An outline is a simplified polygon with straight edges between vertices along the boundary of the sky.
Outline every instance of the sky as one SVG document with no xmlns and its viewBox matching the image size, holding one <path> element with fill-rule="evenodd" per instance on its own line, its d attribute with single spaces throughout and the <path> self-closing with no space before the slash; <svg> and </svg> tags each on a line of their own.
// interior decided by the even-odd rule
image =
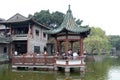
<svg viewBox="0 0 120 80">
<path fill-rule="evenodd" d="M 19 13 L 26 17 L 30 14 L 34 15 L 35 12 L 40 12 L 42 10 L 50 10 L 48 11 L 53 12 L 58 11 L 66 14 L 66 11 L 68 10 L 68 6 L 70 3 L 71 7 L 72 13 L 75 18 L 83 20 L 83 24 L 81 25 L 89 25 L 91 27 L 99 27 L 106 32 L 106 35 L 120 35 L 120 29 L 119 31 L 120 23 L 120 1 L 118 0 L 1 0 L 0 3 L 0 18 L 8 19 L 17 13 Z"/>
</svg>

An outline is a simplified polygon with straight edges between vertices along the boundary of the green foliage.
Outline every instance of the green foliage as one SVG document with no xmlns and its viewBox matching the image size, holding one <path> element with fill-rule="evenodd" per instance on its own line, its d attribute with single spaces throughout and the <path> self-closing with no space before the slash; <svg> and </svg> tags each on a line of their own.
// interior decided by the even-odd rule
<svg viewBox="0 0 120 80">
<path fill-rule="evenodd" d="M 39 12 L 34 13 L 34 15 L 32 16 L 30 13 L 28 17 L 30 18 L 30 17 L 34 17 L 32 18 L 34 19 L 38 22 L 46 26 L 53 27 L 59 26 L 62 22 L 64 18 L 64 14 L 60 12 L 56 11 L 57 12 L 50 13 L 49 10 L 42 10 Z"/>
<path fill-rule="evenodd" d="M 65 14 L 61 12 L 58 11 L 50 13 L 49 10 L 42 10 L 39 12 L 34 13 L 33 17 L 30 13 L 28 16 L 28 18 L 34 17 L 32 18 L 34 19 L 38 22 L 46 26 L 48 26 L 52 28 L 54 28 L 60 26 L 64 18 Z M 78 25 L 81 25 L 83 21 L 79 19 L 77 19 L 76 22 Z"/>
<path fill-rule="evenodd" d="M 108 53 L 110 49 L 110 45 L 107 37 L 105 34 L 105 33 L 102 29 L 93 27 L 91 28 L 91 32 L 89 36 L 87 36 L 89 37 L 84 40 L 85 47 L 85 50 L 87 50 L 89 54 L 90 53 Z"/>
<path fill-rule="evenodd" d="M 40 12 L 36 12 L 33 17 L 34 19 L 44 25 L 48 26 L 51 22 L 51 15 L 49 11 L 50 10 L 41 10 Z"/>
<path fill-rule="evenodd" d="M 105 32 L 100 28 L 99 27 L 95 28 L 97 27 L 93 27 L 91 28 L 91 32 L 90 36 L 98 36 L 102 38 L 106 38 Z"/>
<path fill-rule="evenodd" d="M 109 36 L 108 37 L 109 41 L 112 46 L 113 47 L 117 49 L 115 50 L 120 50 L 120 43 L 119 45 L 120 41 L 120 36 L 115 35 L 111 35 Z"/>
<path fill-rule="evenodd" d="M 52 20 L 51 24 L 56 24 L 54 25 L 59 26 L 62 22 L 64 18 L 65 14 L 64 14 L 60 12 L 56 11 L 57 12 L 54 12 L 50 15 L 52 15 Z"/>
</svg>

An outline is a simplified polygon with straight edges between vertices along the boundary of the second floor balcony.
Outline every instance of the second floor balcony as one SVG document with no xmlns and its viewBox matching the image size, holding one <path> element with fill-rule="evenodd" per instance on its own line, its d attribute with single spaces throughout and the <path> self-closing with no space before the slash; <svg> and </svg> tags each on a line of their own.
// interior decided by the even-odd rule
<svg viewBox="0 0 120 80">
<path fill-rule="evenodd" d="M 11 35 L 12 40 L 27 40 L 27 38 L 28 34 L 14 34 L 16 35 Z"/>
</svg>

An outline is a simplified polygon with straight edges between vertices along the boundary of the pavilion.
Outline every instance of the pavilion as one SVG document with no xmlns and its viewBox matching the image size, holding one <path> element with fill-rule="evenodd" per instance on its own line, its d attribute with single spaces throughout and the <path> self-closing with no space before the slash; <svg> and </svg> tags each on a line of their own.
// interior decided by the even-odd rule
<svg viewBox="0 0 120 80">
<path fill-rule="evenodd" d="M 56 42 L 55 43 L 56 52 L 61 52 L 61 46 L 62 42 L 65 42 L 65 51 L 68 57 L 68 49 L 69 51 L 68 46 L 68 45 L 70 41 L 72 51 L 73 49 L 73 43 L 78 41 L 80 46 L 80 50 L 79 48 L 80 52 L 80 56 L 84 55 L 83 54 L 83 40 L 86 36 L 87 38 L 87 36 L 90 32 L 90 27 L 86 26 L 77 25 L 72 14 L 72 12 L 70 8 L 70 4 L 69 7 L 69 8 L 62 23 L 59 27 L 55 28 L 56 29 L 46 30 L 45 32 L 53 37 L 54 37 Z"/>
<path fill-rule="evenodd" d="M 84 51 L 83 48 L 83 39 L 87 37 L 87 35 L 89 35 L 91 29 L 89 28 L 91 27 L 85 26 L 77 25 L 72 14 L 72 12 L 70 8 L 70 4 L 67 12 L 62 23 L 59 27 L 49 30 L 46 30 L 45 32 L 55 38 L 55 51 L 61 53 L 61 49 L 62 45 L 61 47 L 62 42 L 65 42 L 65 50 L 66 58 L 67 59 L 63 60 L 56 59 L 56 63 L 54 65 L 55 70 L 58 70 L 58 67 L 62 67 L 65 68 L 65 72 L 70 72 L 70 68 L 76 68 L 76 67 L 80 68 L 81 71 L 82 67 L 84 70 L 85 66 L 83 52 Z M 71 44 L 71 48 L 73 51 L 73 46 L 74 42 L 79 42 L 80 50 L 79 48 L 80 52 L 79 50 L 80 53 L 77 59 L 75 60 L 71 60 L 69 56 L 68 49 L 69 51 L 69 43 Z"/>
</svg>

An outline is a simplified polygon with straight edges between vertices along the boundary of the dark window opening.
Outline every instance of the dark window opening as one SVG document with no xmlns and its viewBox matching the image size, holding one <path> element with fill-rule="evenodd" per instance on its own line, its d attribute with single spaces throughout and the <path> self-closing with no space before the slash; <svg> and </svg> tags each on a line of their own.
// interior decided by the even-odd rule
<svg viewBox="0 0 120 80">
<path fill-rule="evenodd" d="M 15 44 L 15 51 L 19 52 L 18 53 L 18 55 L 21 54 L 25 54 L 27 51 L 27 44 Z"/>
<path fill-rule="evenodd" d="M 4 47 L 4 51 L 2 52 L 7 53 L 7 47 Z"/>
<path fill-rule="evenodd" d="M 46 33 L 43 33 L 43 37 L 46 38 Z"/>
<path fill-rule="evenodd" d="M 12 34 L 27 34 L 28 33 L 28 29 L 26 28 L 14 28 L 14 31 L 12 30 L 13 31 Z"/>
<path fill-rule="evenodd" d="M 39 30 L 36 30 L 36 35 L 39 36 Z"/>
<path fill-rule="evenodd" d="M 34 52 L 36 53 L 40 53 L 40 46 L 34 46 Z"/>
</svg>

